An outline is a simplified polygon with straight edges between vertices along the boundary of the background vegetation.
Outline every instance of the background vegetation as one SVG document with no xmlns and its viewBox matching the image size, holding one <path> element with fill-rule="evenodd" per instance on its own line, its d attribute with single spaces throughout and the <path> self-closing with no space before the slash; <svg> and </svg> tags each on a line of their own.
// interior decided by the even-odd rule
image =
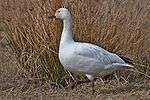
<svg viewBox="0 0 150 100">
<path fill-rule="evenodd" d="M 60 7 L 65 6 L 71 11 L 73 18 L 74 24 L 73 28 L 75 41 L 79 41 L 90 42 L 98 45 L 112 52 L 123 55 L 130 58 L 134 59 L 137 68 L 143 73 L 149 76 L 150 64 L 149 66 L 150 58 L 150 1 L 148 0 L 1 0 L 0 3 L 0 44 L 6 42 L 4 46 L 8 45 L 13 51 L 13 58 L 17 63 L 18 67 L 16 68 L 23 73 L 24 77 L 28 77 L 36 82 L 37 79 L 42 81 L 47 80 L 50 84 L 68 85 L 68 78 L 70 77 L 60 64 L 58 60 L 58 49 L 62 28 L 62 22 L 60 21 L 49 20 L 48 17 L 50 15 L 54 15 L 55 11 Z M 7 39 L 7 41 L 4 40 Z"/>
</svg>

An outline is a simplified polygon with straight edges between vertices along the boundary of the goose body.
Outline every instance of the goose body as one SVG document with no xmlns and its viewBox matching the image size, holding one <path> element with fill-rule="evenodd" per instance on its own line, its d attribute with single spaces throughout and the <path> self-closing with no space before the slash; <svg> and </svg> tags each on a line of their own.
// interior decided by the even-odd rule
<svg viewBox="0 0 150 100">
<path fill-rule="evenodd" d="M 130 65 L 117 55 L 113 53 L 111 53 L 104 49 L 96 45 L 88 43 L 76 42 L 73 40 L 72 31 L 72 20 L 70 12 L 65 8 L 61 8 L 57 10 L 55 14 L 55 17 L 60 19 L 63 20 L 63 29 L 60 42 L 59 51 L 59 59 L 64 68 L 70 71 L 75 73 L 79 73 L 83 74 L 87 76 L 89 80 L 93 81 L 95 76 L 104 76 L 112 73 L 113 71 L 127 68 L 128 67 L 132 67 L 132 65 Z"/>
<path fill-rule="evenodd" d="M 63 48 L 64 49 L 59 49 L 59 58 L 61 63 L 64 67 L 66 69 L 72 72 L 78 73 L 91 75 L 94 76 L 103 76 L 107 75 L 116 70 L 118 70 L 126 67 L 123 66 L 127 64 L 120 58 L 120 57 L 115 54 L 109 52 L 105 50 L 104 49 L 92 44 L 86 43 L 72 42 L 74 43 L 67 44 L 69 45 Z"/>
</svg>

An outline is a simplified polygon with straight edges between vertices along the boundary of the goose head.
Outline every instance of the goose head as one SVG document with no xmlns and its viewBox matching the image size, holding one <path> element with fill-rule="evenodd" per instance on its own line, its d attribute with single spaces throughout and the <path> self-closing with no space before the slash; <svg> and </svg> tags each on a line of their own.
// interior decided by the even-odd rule
<svg viewBox="0 0 150 100">
<path fill-rule="evenodd" d="M 59 19 L 64 20 L 71 18 L 71 15 L 68 9 L 64 8 L 60 8 L 57 10 L 56 11 L 54 16 L 50 16 L 49 18 L 55 18 Z"/>
</svg>

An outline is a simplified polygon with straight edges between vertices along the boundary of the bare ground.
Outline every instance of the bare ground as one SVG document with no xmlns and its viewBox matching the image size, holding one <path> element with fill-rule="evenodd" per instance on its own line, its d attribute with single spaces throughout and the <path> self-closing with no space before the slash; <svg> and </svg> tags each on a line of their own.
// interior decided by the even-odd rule
<svg viewBox="0 0 150 100">
<path fill-rule="evenodd" d="M 94 95 L 92 95 L 91 90 L 91 84 L 85 84 L 79 85 L 74 89 L 73 90 L 69 89 L 62 89 L 52 86 L 47 82 L 44 82 L 38 79 L 32 77 L 18 67 L 16 62 L 15 57 L 11 50 L 6 46 L 8 45 L 3 45 L 1 42 L 0 47 L 0 100 L 150 100 L 150 80 L 145 78 L 139 78 L 135 77 L 131 78 L 127 82 L 123 81 L 118 82 L 116 79 L 106 80 L 104 85 L 99 79 L 95 83 L 95 91 L 96 91 Z"/>
</svg>

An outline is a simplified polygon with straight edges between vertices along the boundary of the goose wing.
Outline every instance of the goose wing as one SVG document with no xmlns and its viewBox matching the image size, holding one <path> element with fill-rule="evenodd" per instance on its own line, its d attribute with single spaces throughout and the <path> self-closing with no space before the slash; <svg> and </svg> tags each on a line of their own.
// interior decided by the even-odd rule
<svg viewBox="0 0 150 100">
<path fill-rule="evenodd" d="M 75 54 L 79 56 L 84 57 L 87 59 L 90 58 L 88 59 L 92 59 L 99 62 L 100 64 L 104 65 L 108 65 L 114 63 L 121 63 L 121 64 L 125 63 L 119 56 L 113 53 L 111 53 L 104 49 L 95 45 L 87 43 L 77 43 L 75 47 L 76 47 L 75 50 Z"/>
</svg>

